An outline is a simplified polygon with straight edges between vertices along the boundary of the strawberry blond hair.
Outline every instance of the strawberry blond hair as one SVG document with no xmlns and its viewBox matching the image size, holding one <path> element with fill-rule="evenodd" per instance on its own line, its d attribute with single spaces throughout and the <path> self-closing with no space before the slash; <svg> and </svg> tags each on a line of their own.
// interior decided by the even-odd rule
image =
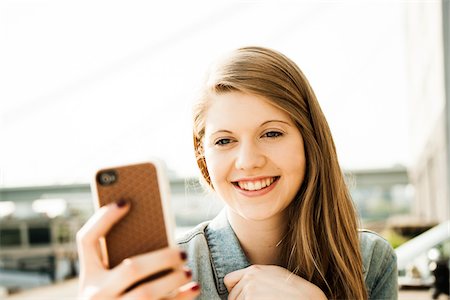
<svg viewBox="0 0 450 300">
<path fill-rule="evenodd" d="M 327 122 L 309 82 L 295 63 L 281 53 L 266 48 L 256 47 L 245 47 L 234 51 L 214 66 L 209 73 L 202 95 L 194 109 L 194 130 L 193 134 L 197 163 L 206 183 L 213 189 L 204 157 L 203 144 L 205 129 L 205 119 L 211 95 L 237 91 L 263 96 L 273 105 L 288 113 L 301 133 L 304 141 L 306 160 L 306 171 L 304 180 L 295 198 L 288 207 L 289 223 L 287 235 L 281 244 L 284 266 L 289 270 L 313 283 L 323 290 L 329 299 L 368 299 L 363 276 L 363 270 L 358 231 L 358 219 L 342 171 L 339 166 L 334 142 Z"/>
</svg>

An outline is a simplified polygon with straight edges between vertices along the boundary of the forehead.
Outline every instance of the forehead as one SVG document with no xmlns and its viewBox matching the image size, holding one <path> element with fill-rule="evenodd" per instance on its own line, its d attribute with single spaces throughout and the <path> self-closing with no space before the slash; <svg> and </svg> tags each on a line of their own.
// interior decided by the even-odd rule
<svg viewBox="0 0 450 300">
<path fill-rule="evenodd" d="M 292 120 L 287 113 L 271 104 L 267 99 L 261 96 L 257 95 L 239 92 L 229 92 L 212 96 L 206 115 L 205 122 L 205 130 L 231 129 L 221 127 L 243 128 L 248 126 L 251 127 L 257 126 L 269 120 L 280 120 L 292 124 Z"/>
</svg>

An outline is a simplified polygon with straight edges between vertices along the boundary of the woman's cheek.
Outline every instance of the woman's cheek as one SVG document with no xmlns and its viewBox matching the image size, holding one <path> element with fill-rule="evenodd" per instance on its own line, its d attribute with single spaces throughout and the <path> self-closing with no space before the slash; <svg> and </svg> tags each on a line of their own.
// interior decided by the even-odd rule
<svg viewBox="0 0 450 300">
<path fill-rule="evenodd" d="M 217 184 L 217 180 L 220 175 L 220 159 L 217 154 L 213 151 L 205 151 L 205 160 L 209 175 L 214 185 L 216 185 Z"/>
</svg>

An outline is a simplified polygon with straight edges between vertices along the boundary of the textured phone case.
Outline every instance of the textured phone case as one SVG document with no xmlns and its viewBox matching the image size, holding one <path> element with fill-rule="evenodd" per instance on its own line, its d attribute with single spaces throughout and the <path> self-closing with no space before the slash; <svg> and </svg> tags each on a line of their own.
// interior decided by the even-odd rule
<svg viewBox="0 0 450 300">
<path fill-rule="evenodd" d="M 169 245 L 165 224 L 162 202 L 156 167 L 151 163 L 140 164 L 101 170 L 114 170 L 117 175 L 116 182 L 110 185 L 103 186 L 96 181 L 98 199 L 100 206 L 123 199 L 128 200 L 131 204 L 129 213 L 111 229 L 105 237 L 108 266 L 113 268 L 126 258 L 132 256 L 166 247 Z"/>
</svg>

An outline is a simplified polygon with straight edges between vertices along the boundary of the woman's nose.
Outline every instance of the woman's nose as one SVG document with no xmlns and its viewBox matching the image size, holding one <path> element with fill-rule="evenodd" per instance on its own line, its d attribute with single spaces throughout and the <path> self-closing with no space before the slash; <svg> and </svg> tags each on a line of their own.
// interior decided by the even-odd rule
<svg viewBox="0 0 450 300">
<path fill-rule="evenodd" d="M 235 165 L 236 169 L 245 170 L 249 170 L 263 167 L 266 162 L 266 156 L 256 144 L 252 142 L 241 142 L 236 155 L 235 161 Z"/>
</svg>

